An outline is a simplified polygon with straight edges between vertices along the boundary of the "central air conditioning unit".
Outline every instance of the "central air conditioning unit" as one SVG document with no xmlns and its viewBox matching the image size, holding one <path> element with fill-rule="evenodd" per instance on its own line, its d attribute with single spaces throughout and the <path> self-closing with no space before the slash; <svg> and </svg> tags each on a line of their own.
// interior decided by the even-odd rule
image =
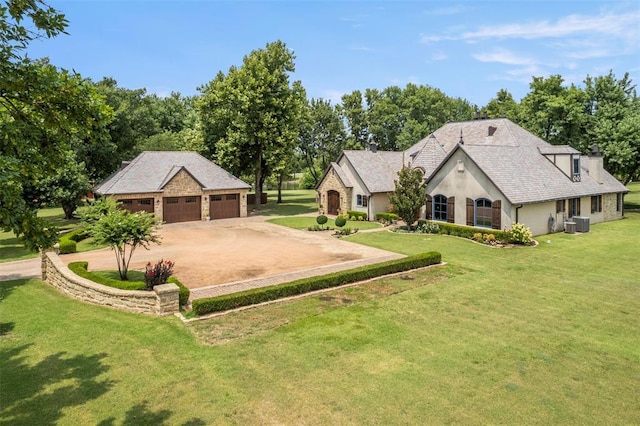
<svg viewBox="0 0 640 426">
<path fill-rule="evenodd" d="M 576 232 L 576 223 L 571 221 L 565 221 L 564 224 L 565 229 L 565 233 L 570 234 L 575 234 Z"/>
<path fill-rule="evenodd" d="M 590 224 L 590 218 L 588 217 L 581 217 L 577 216 L 579 217 L 574 217 L 572 218 L 573 220 L 576 224 L 576 231 L 582 233 L 584 233 L 589 232 Z"/>
</svg>

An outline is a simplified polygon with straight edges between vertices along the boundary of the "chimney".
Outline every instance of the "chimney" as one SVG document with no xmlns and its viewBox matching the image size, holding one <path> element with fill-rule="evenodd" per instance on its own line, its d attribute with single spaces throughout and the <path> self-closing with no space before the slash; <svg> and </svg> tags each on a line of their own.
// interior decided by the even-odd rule
<svg viewBox="0 0 640 426">
<path fill-rule="evenodd" d="M 132 161 L 122 161 L 121 164 L 120 170 L 122 170 L 128 166 L 131 162 Z"/>
<path fill-rule="evenodd" d="M 376 153 L 377 151 L 377 144 L 374 139 L 373 136 L 374 135 L 369 135 L 368 139 L 370 151 L 373 153 Z"/>
<path fill-rule="evenodd" d="M 604 172 L 603 163 L 603 157 L 601 153 L 597 144 L 594 144 L 592 151 L 589 156 L 589 175 L 599 184 L 603 184 L 603 170 Z"/>
<path fill-rule="evenodd" d="M 497 129 L 497 127 L 491 126 L 489 126 L 488 131 L 488 136 L 493 136 L 495 132 Z"/>
</svg>

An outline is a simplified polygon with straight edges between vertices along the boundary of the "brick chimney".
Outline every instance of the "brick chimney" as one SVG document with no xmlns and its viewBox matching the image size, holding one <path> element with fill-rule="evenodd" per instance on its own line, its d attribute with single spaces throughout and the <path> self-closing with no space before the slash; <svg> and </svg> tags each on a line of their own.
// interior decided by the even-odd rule
<svg viewBox="0 0 640 426">
<path fill-rule="evenodd" d="M 594 144 L 592 151 L 589 156 L 589 175 L 599 184 L 603 184 L 603 170 L 604 172 L 603 163 L 603 157 L 601 153 L 597 144 Z"/>
</svg>

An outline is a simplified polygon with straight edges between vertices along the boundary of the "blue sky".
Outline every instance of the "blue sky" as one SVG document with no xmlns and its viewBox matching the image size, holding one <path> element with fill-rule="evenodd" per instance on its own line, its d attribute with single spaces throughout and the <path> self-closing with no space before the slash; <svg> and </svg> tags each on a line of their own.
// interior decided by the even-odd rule
<svg viewBox="0 0 640 426">
<path fill-rule="evenodd" d="M 174 91 L 187 95 L 198 94 L 197 87 L 213 79 L 218 71 L 226 72 L 231 65 L 241 65 L 243 56 L 280 38 L 296 55 L 296 70 L 291 79 L 301 80 L 309 96 L 338 100 L 343 93 L 370 88 L 382 89 L 391 85 L 403 86 L 410 82 L 439 88 L 449 96 L 465 98 L 480 106 L 485 105 L 502 88 L 509 90 L 517 101 L 527 93 L 532 76 L 562 75 L 567 83 L 581 84 L 587 74 L 593 76 L 607 74 L 611 68 L 618 78 L 629 72 L 635 84 L 640 82 L 640 1 L 462 1 L 458 2 L 326 1 L 86 1 L 49 0 L 50 5 L 66 14 L 69 21 L 68 35 L 32 43 L 28 52 L 32 58 L 48 56 L 54 65 L 76 71 L 95 80 L 107 76 L 115 78 L 120 86 L 132 89 L 145 87 L 149 91 L 164 96 Z"/>
</svg>

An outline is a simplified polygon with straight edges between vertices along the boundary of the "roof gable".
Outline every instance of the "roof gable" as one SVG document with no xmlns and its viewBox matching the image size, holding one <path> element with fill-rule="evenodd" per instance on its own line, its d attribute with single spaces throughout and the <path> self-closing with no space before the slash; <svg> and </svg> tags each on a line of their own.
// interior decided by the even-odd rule
<svg viewBox="0 0 640 426">
<path fill-rule="evenodd" d="M 210 161 L 195 152 L 145 151 L 139 155 L 124 168 L 108 178 L 94 189 L 99 194 L 117 194 L 162 192 L 163 188 L 182 170 L 186 172 L 205 190 L 248 189 L 250 186 Z"/>
</svg>

